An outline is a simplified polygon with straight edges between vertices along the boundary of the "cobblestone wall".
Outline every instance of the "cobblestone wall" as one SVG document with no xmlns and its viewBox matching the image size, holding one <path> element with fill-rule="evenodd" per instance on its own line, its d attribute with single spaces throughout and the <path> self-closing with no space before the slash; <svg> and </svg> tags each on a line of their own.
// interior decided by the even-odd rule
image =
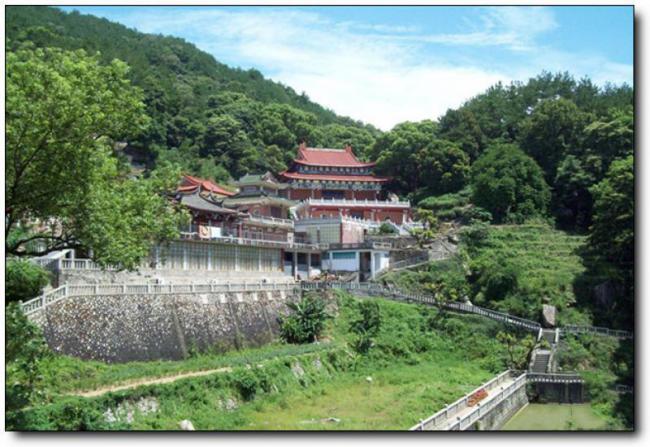
<svg viewBox="0 0 650 447">
<path fill-rule="evenodd" d="M 202 351 L 212 349 L 223 351 L 229 349 L 261 345 L 274 339 L 278 333 L 277 316 L 288 313 L 287 302 L 297 300 L 297 296 L 278 291 L 258 292 L 206 294 L 100 296 L 68 298 L 55 303 L 31 318 L 42 326 L 49 346 L 57 352 L 81 358 L 117 362 L 155 360 L 159 359 L 176 360 L 184 358 L 193 348 Z"/>
</svg>

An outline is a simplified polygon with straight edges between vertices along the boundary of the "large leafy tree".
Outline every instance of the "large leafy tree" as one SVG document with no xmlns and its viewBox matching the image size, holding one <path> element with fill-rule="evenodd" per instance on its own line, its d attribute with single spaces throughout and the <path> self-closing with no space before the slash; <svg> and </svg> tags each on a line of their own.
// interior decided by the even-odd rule
<svg viewBox="0 0 650 447">
<path fill-rule="evenodd" d="M 550 182 L 554 180 L 559 162 L 568 154 L 576 151 L 580 144 L 580 140 L 587 118 L 572 101 L 562 98 L 542 101 L 540 105 L 535 108 L 530 117 L 523 121 L 521 125 L 520 145 L 525 152 L 535 159 L 545 173 L 546 180 Z"/>
<path fill-rule="evenodd" d="M 471 182 L 473 191 L 473 203 L 491 212 L 495 222 L 522 222 L 528 218 L 545 216 L 550 197 L 549 187 L 544 180 L 543 173 L 539 166 L 517 146 L 513 144 L 497 144 L 489 147 L 486 151 L 472 166 Z"/>
<path fill-rule="evenodd" d="M 154 176 L 147 180 L 131 178 L 115 155 L 115 143 L 141 131 L 147 123 L 141 92 L 132 86 L 126 77 L 128 67 L 117 59 L 106 65 L 101 64 L 98 57 L 90 57 L 83 51 L 68 52 L 57 49 L 36 49 L 24 48 L 7 54 L 6 142 L 6 252 L 13 255 L 40 255 L 63 248 L 85 248 L 91 250 L 99 262 L 134 267 L 148 251 L 152 243 L 174 236 L 178 216 L 159 193 L 178 178 Z"/>
<path fill-rule="evenodd" d="M 634 260 L 634 159 L 631 155 L 623 159 L 615 160 L 611 165 L 605 178 L 590 189 L 594 197 L 594 208 L 593 223 L 591 228 L 590 241 L 596 252 L 601 253 L 608 261 L 626 268 L 630 268 Z"/>
</svg>

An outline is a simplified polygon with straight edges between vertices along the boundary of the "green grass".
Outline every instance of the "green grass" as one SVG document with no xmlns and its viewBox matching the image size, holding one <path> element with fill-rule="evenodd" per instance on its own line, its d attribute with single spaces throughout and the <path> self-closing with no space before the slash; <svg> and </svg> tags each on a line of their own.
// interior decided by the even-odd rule
<svg viewBox="0 0 650 447">
<path fill-rule="evenodd" d="M 599 430 L 612 429 L 607 420 L 596 413 L 589 404 L 529 404 L 519 412 L 503 426 L 502 430 L 506 431 L 529 430 Z"/>
<path fill-rule="evenodd" d="M 448 358 L 439 362 L 423 362 L 417 365 L 398 364 L 375 372 L 369 370 L 354 374 L 349 374 L 327 383 L 319 384 L 310 389 L 299 390 L 283 396 L 281 403 L 276 400 L 267 400 L 258 405 L 252 405 L 241 412 L 247 422 L 243 428 L 254 430 L 404 430 L 437 411 L 445 405 L 454 401 L 492 377 L 492 373 L 469 366 L 460 358 Z M 339 422 L 332 422 L 328 418 L 337 418 Z M 372 377 L 372 382 L 367 381 L 367 377 Z"/>
<path fill-rule="evenodd" d="M 297 346 L 275 345 L 243 352 L 200 357 L 178 362 L 159 362 L 112 365 L 68 359 L 70 367 L 74 365 L 85 367 L 94 374 L 94 378 L 72 377 L 70 371 L 61 371 L 63 377 L 53 382 L 59 391 L 95 383 L 104 385 L 146 375 L 212 368 L 216 366 L 264 362 L 262 367 L 238 368 L 231 372 L 181 379 L 173 383 L 150 385 L 110 393 L 94 398 L 51 395 L 49 399 L 28 409 L 7 415 L 7 426 L 12 429 L 51 430 L 100 430 L 121 429 L 138 430 L 177 429 L 181 420 L 189 418 L 197 429 L 211 430 L 274 429 L 286 428 L 305 429 L 323 428 L 342 429 L 406 429 L 505 369 L 507 354 L 504 347 L 495 340 L 495 333 L 504 328 L 493 322 L 472 316 L 440 315 L 435 309 L 371 298 L 380 304 L 381 326 L 368 355 L 358 355 L 349 347 L 355 336 L 349 332 L 349 322 L 358 315 L 358 300 L 340 292 L 338 316 L 328 324 L 326 337 L 332 340 L 330 345 L 309 345 Z M 146 415 L 136 414 L 132 423 L 107 423 L 102 413 L 126 403 L 133 403 L 144 397 L 155 398 L 159 405 L 159 411 Z M 301 423 L 328 417 L 341 419 L 340 423 Z M 54 367 L 64 360 L 58 359 L 50 364 L 50 376 L 58 372 Z M 230 400 L 236 403 L 235 408 L 226 409 L 224 403 Z M 298 363 L 304 373 L 298 375 L 293 369 Z M 367 376 L 373 377 L 372 384 L 366 381 Z"/>
<path fill-rule="evenodd" d="M 219 354 L 215 353 L 195 354 L 188 359 L 176 361 L 160 361 L 117 363 L 111 364 L 98 361 L 84 360 L 66 356 L 52 356 L 43 362 L 44 385 L 50 393 L 57 394 L 91 390 L 110 385 L 117 385 L 143 378 L 154 378 L 174 375 L 189 372 L 215 369 L 227 366 L 233 367 L 256 363 L 275 358 L 329 350 L 336 347 L 335 343 L 326 343 L 303 345 L 288 345 L 278 342 L 258 348 L 253 348 Z"/>
</svg>

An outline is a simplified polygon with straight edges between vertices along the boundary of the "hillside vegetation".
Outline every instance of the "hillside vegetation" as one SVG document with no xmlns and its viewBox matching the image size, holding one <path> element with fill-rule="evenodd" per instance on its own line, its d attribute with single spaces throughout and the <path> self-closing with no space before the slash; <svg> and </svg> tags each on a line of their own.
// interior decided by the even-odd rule
<svg viewBox="0 0 650 447">
<path fill-rule="evenodd" d="M 117 58 L 130 66 L 129 77 L 132 83 L 143 90 L 147 114 L 152 119 L 149 127 L 141 134 L 120 136 L 128 141 L 127 153 L 151 167 L 161 160 L 168 160 L 180 164 L 190 172 L 224 181 L 249 172 L 284 169 L 295 153 L 296 146 L 304 140 L 313 145 L 341 148 L 350 141 L 362 156 L 378 132 L 374 127 L 340 116 L 311 101 L 304 92 L 299 94 L 289 87 L 267 79 L 256 69 L 245 70 L 228 67 L 182 39 L 168 36 L 145 34 L 107 20 L 76 12 L 66 13 L 55 8 L 17 6 L 8 8 L 6 14 L 6 38 L 8 52 L 25 46 L 54 47 L 70 50 L 84 49 L 89 55 L 98 54 L 104 65 Z"/>
<path fill-rule="evenodd" d="M 110 365 L 67 358 L 52 354 L 39 365 L 43 378 L 31 407 L 8 412 L 8 426 L 17 429 L 41 430 L 176 429 L 181 420 L 190 419 L 197 429 L 298 428 L 365 429 L 405 429 L 454 400 L 508 367 L 508 354 L 505 347 L 496 340 L 496 334 L 505 328 L 494 322 L 477 317 L 440 314 L 436 309 L 375 299 L 369 300 L 378 306 L 380 326 L 367 351 L 357 352 L 357 334 L 351 329 L 360 316 L 363 301 L 339 292 L 339 311 L 337 317 L 329 322 L 325 336 L 330 342 L 319 345 L 276 346 L 219 356 L 201 356 L 178 362 L 155 362 L 148 365 L 133 363 Z M 96 384 L 116 383 L 150 374 L 159 375 L 164 372 L 199 370 L 226 365 L 234 366 L 234 371 L 110 393 L 92 399 L 61 395 L 73 389 Z M 107 422 L 104 412 L 144 398 L 155 398 L 159 407 L 158 411 L 146 415 L 135 412 L 134 421 Z M 303 427 L 300 421 L 312 418 L 335 417 L 341 419 L 340 425 L 317 422 Z M 367 411 L 359 411 L 357 397 L 366 399 Z M 321 399 L 336 403 L 316 410 Z M 248 369 L 243 366 L 247 363 L 262 366 Z M 312 406 L 305 413 L 300 405 Z M 308 398 L 313 400 L 313 404 L 303 403 Z M 278 414 L 286 414 L 282 423 Z"/>
</svg>

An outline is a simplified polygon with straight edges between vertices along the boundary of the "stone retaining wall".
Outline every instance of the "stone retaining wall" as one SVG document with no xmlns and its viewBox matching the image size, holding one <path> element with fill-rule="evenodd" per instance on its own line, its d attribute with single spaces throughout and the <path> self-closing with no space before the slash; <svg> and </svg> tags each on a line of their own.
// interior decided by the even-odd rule
<svg viewBox="0 0 650 447">
<path fill-rule="evenodd" d="M 277 336 L 279 329 L 277 317 L 289 312 L 286 303 L 300 298 L 288 292 L 267 291 L 257 292 L 201 294 L 149 295 L 135 295 L 72 297 L 53 303 L 30 318 L 43 328 L 45 337 L 50 347 L 57 352 L 81 358 L 117 362 L 183 359 L 192 348 L 201 351 L 212 349 L 223 351 L 230 349 L 261 345 L 270 342 Z"/>
</svg>

